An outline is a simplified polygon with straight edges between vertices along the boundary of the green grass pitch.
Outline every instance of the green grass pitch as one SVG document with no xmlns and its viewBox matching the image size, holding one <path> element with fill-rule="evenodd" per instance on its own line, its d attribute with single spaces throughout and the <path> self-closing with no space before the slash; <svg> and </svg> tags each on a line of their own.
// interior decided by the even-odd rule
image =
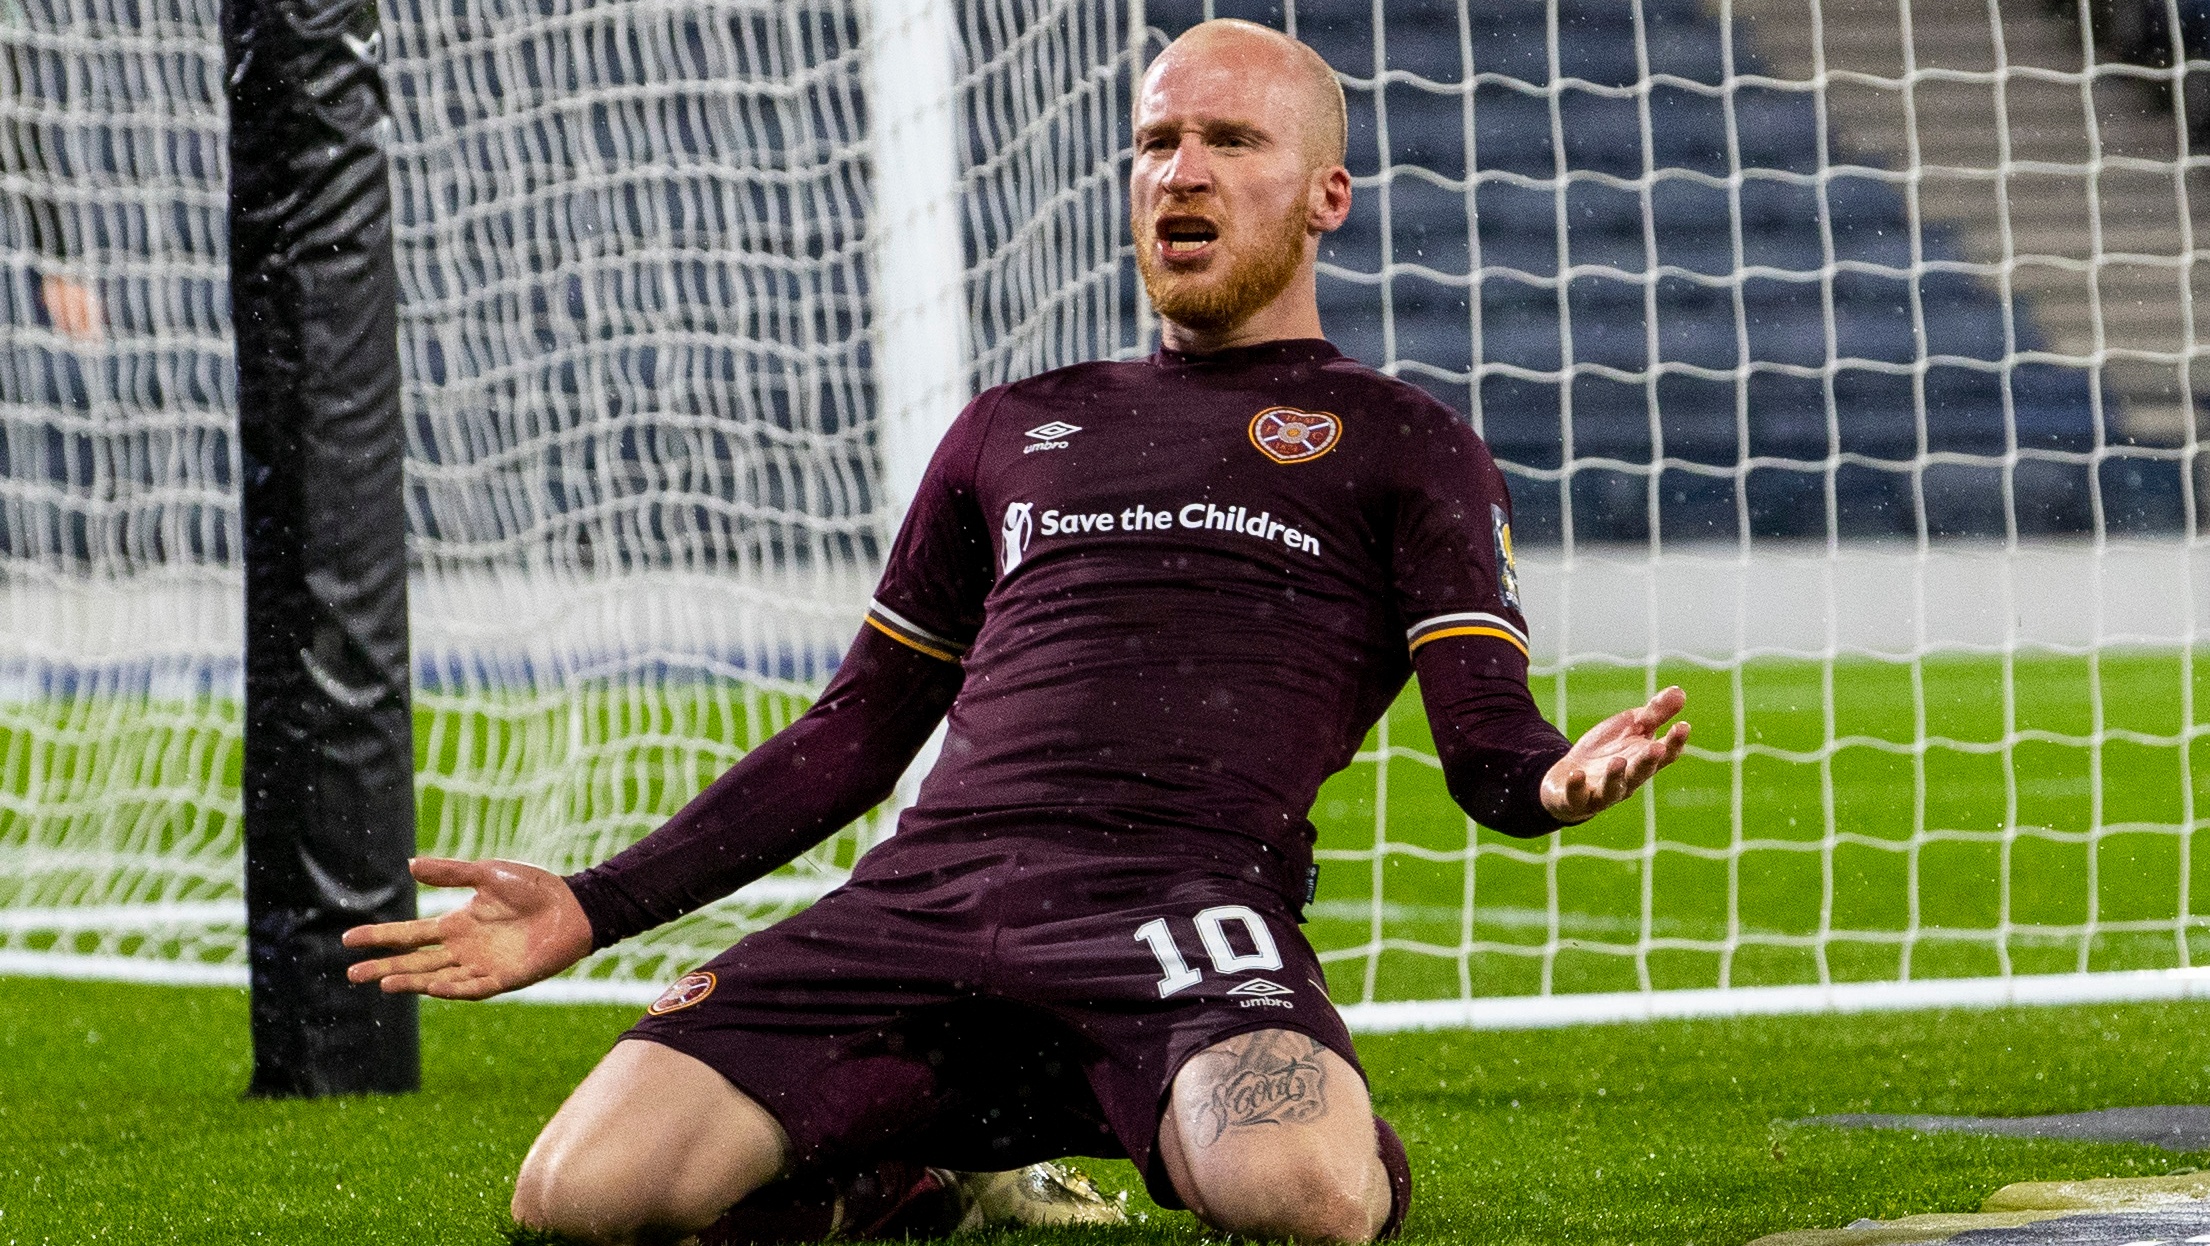
<svg viewBox="0 0 2210 1246">
<path fill-rule="evenodd" d="M 2029 1113 L 2202 1099 L 2201 1006 L 2146 1006 L 1738 1020 L 1525 1032 L 1368 1037 L 1361 1044 L 1380 1108 L 1406 1136 L 1418 1183 L 1408 1242 L 1738 1245 L 1769 1231 L 1934 1210 L 1966 1210 L 2010 1180 L 2153 1174 L 2210 1161 L 2145 1147 L 1790 1127 L 1788 1120 L 1837 1111 Z M 297 1102 L 242 1101 L 248 1066 L 245 999 L 239 991 L 0 979 L 0 1243 L 503 1243 L 513 1174 L 534 1132 L 634 1014 L 626 1009 L 428 1003 L 424 1015 L 425 1092 L 414 1096 Z M 1205 1237 L 1188 1214 L 1156 1210 L 1136 1191 L 1129 1203 L 1142 1222 L 1123 1229 L 1018 1236 L 1022 1242 L 1196 1243 Z M 1135 1189 L 1126 1163 L 1091 1164 L 1109 1190 Z"/>
<path fill-rule="evenodd" d="M 2210 763 L 2196 734 L 2210 709 L 2210 670 L 2172 652 L 2108 652 L 2092 656 L 1942 655 L 1916 662 L 1755 660 L 1733 667 L 1582 665 L 1533 681 L 1537 700 L 1575 733 L 1669 682 L 1685 687 L 1696 749 L 1633 802 L 1586 826 L 1528 844 L 1483 832 L 1469 871 L 1466 824 L 1433 766 L 1398 752 L 1385 767 L 1360 762 L 1327 783 L 1313 811 L 1325 860 L 1308 934 L 1330 961 L 1338 998 L 1404 999 L 1574 991 L 1891 979 L 1917 977 L 2169 966 L 2209 954 L 2210 860 L 2197 809 L 2210 809 Z M 650 707 L 616 696 L 582 709 L 590 738 L 753 740 L 796 711 L 696 684 Z M 418 728 L 426 839 L 440 821 L 475 818 L 435 777 L 482 768 L 528 773 L 519 740 L 562 736 L 558 725 L 424 712 Z M 688 774 L 646 748 L 614 753 L 580 805 L 670 812 L 726 762 L 724 755 L 697 755 Z M 1387 745 L 1432 756 L 1432 742 L 1415 687 L 1387 715 Z M 1460 924 L 1470 893 L 1478 917 L 1469 932 Z M 1638 955 L 1647 893 L 1649 948 Z M 1393 851 L 1373 855 L 1378 824 Z"/>
<path fill-rule="evenodd" d="M 2210 957 L 2210 853 L 2200 810 L 2210 809 L 2210 762 L 2199 734 L 2210 715 L 2206 669 L 2184 653 L 2113 651 L 2090 656 L 1939 655 L 1914 662 L 1752 660 L 1738 665 L 1580 666 L 1534 680 L 1539 703 L 1576 732 L 1667 682 L 1685 686 L 1696 749 L 1638 798 L 1587 826 L 1528 843 L 1482 833 L 1469 869 L 1466 825 L 1432 766 L 1400 753 L 1384 768 L 1362 762 L 1327 783 L 1313 812 L 1325 861 L 1309 930 L 1342 1000 L 1839 981 L 2169 966 Z M 517 709 L 426 700 L 416 719 L 422 846 L 481 854 L 481 827 L 590 821 L 640 835 L 801 707 L 793 698 L 703 681 L 623 684 Z M 134 853 L 173 856 L 179 845 L 235 839 L 239 749 L 236 705 L 114 705 L 82 700 L 0 707 L 0 795 L 42 794 L 33 802 L 0 801 L 0 845 L 69 850 L 125 826 Z M 1416 690 L 1408 690 L 1385 721 L 1391 749 L 1433 752 Z M 202 880 L 169 899 L 236 895 L 221 861 L 201 860 Z M 53 884 L 27 902 L 0 876 L 0 908 L 94 890 Z M 1378 823 L 1392 850 L 1373 855 Z M 1461 926 L 1470 893 L 1478 920 Z"/>
<path fill-rule="evenodd" d="M 1382 899 L 1379 935 L 1393 948 L 1373 958 L 1373 996 L 1384 999 L 1527 994 L 1563 990 L 1666 988 L 1818 982 L 1831 981 L 1892 980 L 1903 974 L 1928 977 L 2166 967 L 2210 956 L 2209 754 L 2198 734 L 2210 712 L 2204 669 L 2176 653 L 2067 656 L 1942 656 L 1912 662 L 1755 660 L 1737 667 L 1584 665 L 1534 682 L 1537 700 L 1575 733 L 1670 682 L 1684 686 L 1695 749 L 1631 803 L 1544 841 L 1520 842 L 1482 831 L 1469 878 L 1465 824 L 1432 767 L 1408 760 L 1352 767 L 1325 786 L 1315 812 L 1323 849 L 1367 852 L 1376 843 L 1376 799 L 1385 799 L 1387 841 L 1460 857 L 1439 861 L 1406 852 L 1325 862 L 1311 936 L 1323 950 L 1370 944 L 1376 886 Z M 1416 692 L 1408 692 L 1388 717 L 1389 744 L 1433 753 Z M 1365 991 L 1367 957 L 1331 968 L 1339 998 Z M 1459 955 L 1466 895 L 1475 896 L 1474 951 Z M 1543 956 L 1553 910 L 1561 943 Z M 1651 950 L 1638 958 L 1646 900 Z"/>
<path fill-rule="evenodd" d="M 2210 903 L 2210 851 L 2198 826 L 2210 766 L 2197 741 L 2201 674 L 2184 654 L 2108 653 L 2090 657 L 1943 657 L 1910 663 L 1754 661 L 1735 668 L 1587 666 L 1536 683 L 1537 699 L 1576 730 L 1669 681 L 1686 686 L 1699 749 L 1632 804 L 1554 840 L 1525 844 L 1483 834 L 1469 880 L 1465 828 L 1432 768 L 1406 756 L 1331 780 L 1314 811 L 1326 851 L 1359 854 L 1373 846 L 1380 800 L 1388 842 L 1428 852 L 1327 860 L 1310 934 L 1321 949 L 1351 953 L 1369 941 L 1379 880 L 1382 954 L 1338 956 L 1329 972 L 1340 999 L 1528 992 L 1635 988 L 1816 980 L 1893 978 L 1911 927 L 1914 976 L 2020 971 L 2164 966 L 2209 955 L 2197 915 Z M 1793 1129 L 1780 1122 L 1832 1111 L 2039 1112 L 2204 1099 L 2199 1006 L 2165 1006 L 1742 1021 L 1365 1039 L 1379 1103 L 1409 1138 L 1421 1185 L 1413 1241 L 1739 1243 L 1771 1230 L 1930 1210 L 1963 1210 L 2009 1180 L 2158 1172 L 2206 1160 L 2137 1147 Z M 501 1241 L 512 1173 L 535 1130 L 632 1015 L 624 1009 L 428 1005 L 423 1095 L 307 1104 L 245 1102 L 245 1003 L 231 991 L 10 980 L 0 994 L 0 1242 Z M 0 804 L 0 848 L 67 846 L 94 775 L 142 787 L 130 823 L 162 841 L 221 836 L 237 802 L 236 708 L 140 706 L 140 745 L 99 736 L 107 709 L 77 702 L 0 713 L 0 791 L 68 790 L 75 814 Z M 418 718 L 425 843 L 474 799 L 442 777 L 491 762 L 511 779 L 548 763 L 529 743 L 553 733 L 656 742 L 610 753 L 588 796 L 654 821 L 794 706 L 750 700 L 741 720 L 728 693 L 662 689 L 657 700 L 585 698 L 581 725 L 424 708 Z M 1194 1221 L 1147 1207 L 1144 1223 L 1099 1241 L 1195 1241 Z M 1385 728 L 1392 748 L 1428 748 L 1416 695 L 1407 694 Z M 1458 952 L 1468 885 L 1480 900 L 1472 953 Z M 1101 1164 L 1108 1188 L 1131 1188 L 1126 1165 Z M 1638 958 L 1646 894 L 1652 947 Z M 666 742 L 720 740 L 719 754 Z"/>
</svg>

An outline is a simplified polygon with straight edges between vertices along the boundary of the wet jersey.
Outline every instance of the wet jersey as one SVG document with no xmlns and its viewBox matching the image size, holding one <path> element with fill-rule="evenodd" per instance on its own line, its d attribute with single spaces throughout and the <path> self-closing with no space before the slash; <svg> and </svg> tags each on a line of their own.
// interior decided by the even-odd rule
<svg viewBox="0 0 2210 1246">
<path fill-rule="evenodd" d="M 1262 842 L 1293 862 L 1309 861 L 1313 830 L 1307 816 L 1323 778 L 1343 767 L 1407 681 L 1414 649 L 1447 636 L 1487 646 L 1493 667 L 1523 680 L 1527 640 L 1512 568 L 1509 499 L 1486 446 L 1456 414 L 1421 391 L 1345 358 L 1324 340 L 1293 340 L 1195 357 L 1165 351 L 1147 360 L 1073 366 L 988 391 L 968 406 L 940 444 L 889 559 L 868 624 L 912 648 L 965 666 L 942 754 L 901 821 L 901 832 L 989 833 L 1171 828 L 1230 831 Z"/>
<path fill-rule="evenodd" d="M 949 711 L 948 742 L 900 831 L 861 862 L 870 878 L 961 877 L 992 861 L 1022 871 L 1140 864 L 1166 878 L 1227 872 L 1298 902 L 1310 888 L 1310 807 L 1322 779 L 1345 764 L 1417 664 L 1446 785 L 1471 817 L 1512 835 L 1540 835 L 1558 826 L 1540 801 L 1541 780 L 1569 746 L 1531 701 L 1504 485 L 1483 444 L 1454 414 L 1417 390 L 1344 359 L 1323 341 L 1285 341 L 1198 358 L 1165 352 L 1148 361 L 1077 366 L 990 391 L 968 407 L 942 442 L 900 533 L 872 610 L 835 677 L 807 713 L 749 753 L 648 837 L 567 880 L 601 947 L 675 918 L 764 875 L 879 803 Z"/>
</svg>

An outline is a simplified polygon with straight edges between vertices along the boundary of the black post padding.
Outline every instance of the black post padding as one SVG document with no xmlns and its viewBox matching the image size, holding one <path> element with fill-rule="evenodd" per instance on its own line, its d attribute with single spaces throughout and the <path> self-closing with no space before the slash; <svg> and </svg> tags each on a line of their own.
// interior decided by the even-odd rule
<svg viewBox="0 0 2210 1246">
<path fill-rule="evenodd" d="M 361 956 L 339 945 L 347 926 L 414 917 L 414 889 L 405 865 L 415 849 L 396 276 L 383 137 L 389 129 L 373 0 L 229 0 L 223 19 L 229 67 L 231 286 L 238 372 L 246 583 L 244 810 L 254 1066 L 249 1094 L 287 1097 L 418 1089 L 419 1053 L 415 999 L 347 984 L 343 969 Z"/>
</svg>

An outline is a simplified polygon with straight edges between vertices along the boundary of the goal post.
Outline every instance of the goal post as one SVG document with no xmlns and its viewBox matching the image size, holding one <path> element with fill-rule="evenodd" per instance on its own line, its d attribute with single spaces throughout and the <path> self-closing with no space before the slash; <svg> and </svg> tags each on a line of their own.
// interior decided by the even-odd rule
<svg viewBox="0 0 2210 1246">
<path fill-rule="evenodd" d="M 415 918 L 415 885 L 407 870 L 415 839 L 401 421 L 390 197 L 381 140 L 389 118 L 374 57 L 379 38 L 373 4 L 351 0 L 315 5 L 232 0 L 225 7 L 230 126 L 229 230 L 237 395 L 245 630 L 240 798 L 254 1064 L 248 1094 L 282 1098 L 419 1089 L 418 1001 L 347 981 L 344 970 L 364 955 L 340 943 L 350 926 Z"/>
<path fill-rule="evenodd" d="M 1541 705 L 1571 730 L 1679 682 L 1696 729 L 1689 756 L 1626 808 L 1531 844 L 1473 829 L 1447 798 L 1416 696 L 1404 699 L 1317 803 L 1321 884 L 1307 929 L 1358 1026 L 1521 1025 L 1688 1014 L 2186 996 L 2204 989 L 2206 869 L 2197 645 L 2210 604 L 2199 530 L 2194 307 L 2201 169 L 2186 94 L 2210 61 L 2108 56 L 2084 7 L 1961 0 L 1458 0 L 1094 5 L 1046 0 L 389 2 L 383 8 L 405 429 L 419 850 L 581 868 L 630 844 L 809 702 L 850 639 L 927 448 L 967 394 L 1050 366 L 1150 350 L 1124 206 L 1130 88 L 1159 41 L 1214 13 L 1291 27 L 1336 67 L 1351 106 L 1352 220 L 1321 246 L 1322 322 L 1346 352 L 1435 393 L 1483 431 L 1510 478 Z M 51 0 L 0 37 L 59 97 L 0 96 L 14 133 L 0 243 L 9 307 L 0 366 L 0 971 L 241 981 L 236 407 L 220 252 L 222 93 L 216 13 L 177 1 L 149 42 L 113 0 Z M 602 954 L 530 998 L 631 1000 L 836 883 L 887 821 L 884 813 L 705 913 Z M 107 305 L 105 337 L 78 338 L 48 310 L 47 275 L 86 276 Z"/>
<path fill-rule="evenodd" d="M 970 395 L 959 156 L 955 135 L 955 53 L 958 41 L 950 0 L 876 0 L 869 6 L 866 83 L 872 108 L 873 198 L 869 234 L 877 344 L 877 416 L 888 516 L 892 522 L 906 511 L 937 442 Z"/>
</svg>

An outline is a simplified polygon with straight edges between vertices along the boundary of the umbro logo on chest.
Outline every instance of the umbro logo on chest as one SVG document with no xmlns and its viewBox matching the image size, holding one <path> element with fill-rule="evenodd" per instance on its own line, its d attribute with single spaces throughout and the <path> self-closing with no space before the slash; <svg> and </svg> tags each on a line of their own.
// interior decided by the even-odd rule
<svg viewBox="0 0 2210 1246">
<path fill-rule="evenodd" d="M 1065 439 L 1084 430 L 1080 427 L 1063 421 L 1054 420 L 1028 430 L 1024 435 L 1032 441 L 1024 449 L 1024 454 L 1044 451 L 1066 449 L 1070 443 Z"/>
</svg>

